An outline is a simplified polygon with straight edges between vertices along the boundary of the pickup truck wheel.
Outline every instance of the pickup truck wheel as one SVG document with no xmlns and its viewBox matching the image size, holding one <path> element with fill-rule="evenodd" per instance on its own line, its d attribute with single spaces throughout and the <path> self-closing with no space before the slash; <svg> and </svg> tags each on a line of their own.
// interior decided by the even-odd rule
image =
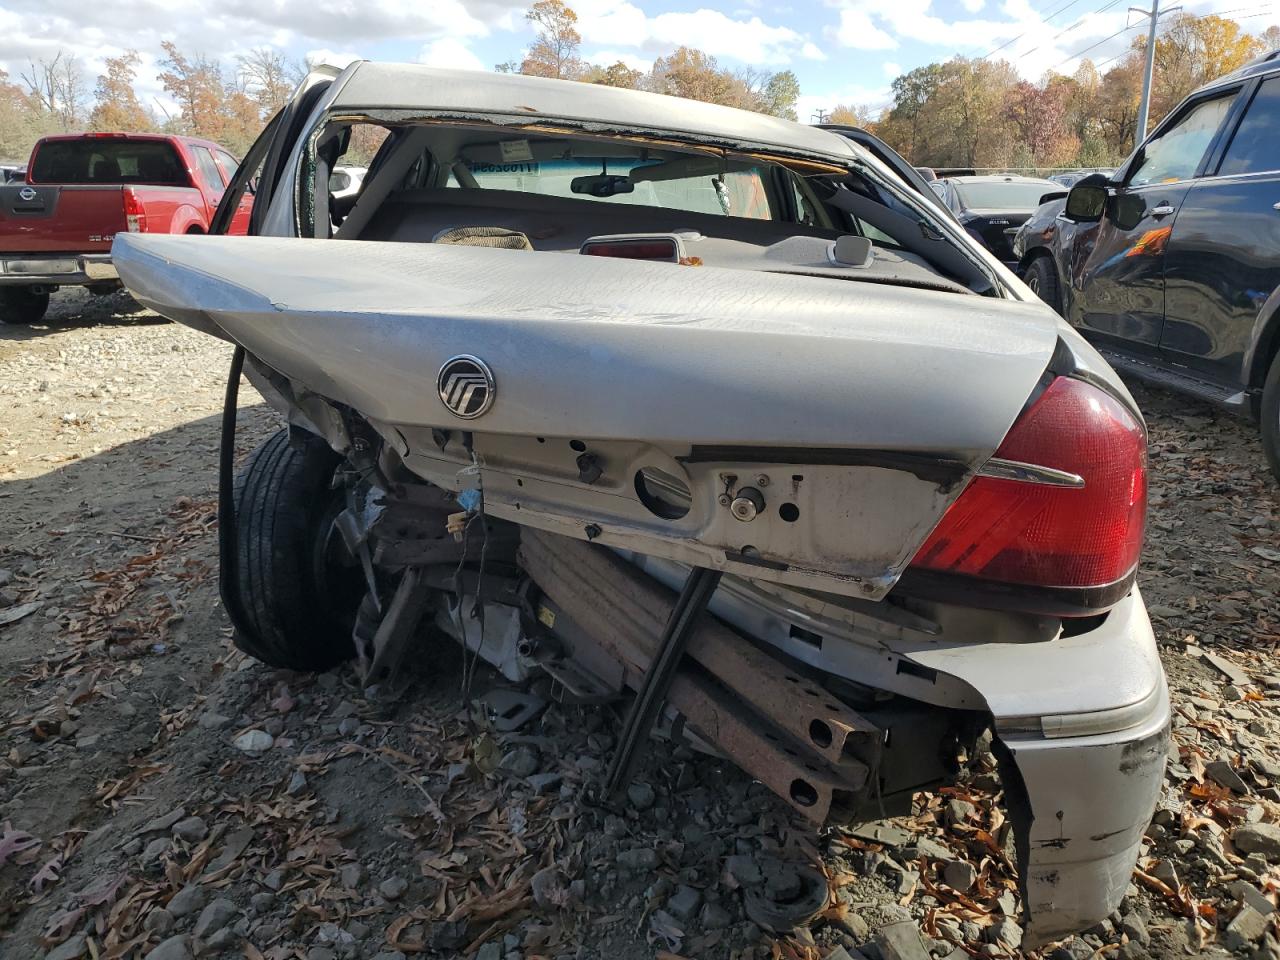
<svg viewBox="0 0 1280 960">
<path fill-rule="evenodd" d="M 1262 445 L 1271 469 L 1277 480 L 1280 480 L 1280 352 L 1273 359 L 1264 385 L 1260 412 Z"/>
<path fill-rule="evenodd" d="M 43 318 L 49 306 L 50 294 L 48 290 L 34 291 L 25 287 L 0 288 L 0 320 L 7 324 L 16 325 L 24 325 L 37 322 Z"/>
<path fill-rule="evenodd" d="M 1052 260 L 1047 256 L 1037 256 L 1028 266 L 1022 275 L 1027 286 L 1056 312 L 1061 313 L 1060 293 L 1058 280 Z"/>
<path fill-rule="evenodd" d="M 324 671 L 354 656 L 352 628 L 366 586 L 358 564 L 347 551 L 333 523 L 344 505 L 344 491 L 330 488 L 340 457 L 321 439 L 306 433 L 293 440 L 287 427 L 274 434 L 253 453 L 235 483 L 237 545 L 234 588 L 247 622 L 247 630 L 237 630 L 235 642 L 242 651 L 272 666 L 302 671 Z"/>
</svg>

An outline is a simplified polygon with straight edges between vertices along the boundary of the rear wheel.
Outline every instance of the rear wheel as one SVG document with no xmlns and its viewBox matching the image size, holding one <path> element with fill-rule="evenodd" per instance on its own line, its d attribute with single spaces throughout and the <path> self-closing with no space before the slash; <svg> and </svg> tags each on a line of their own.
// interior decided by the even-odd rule
<svg viewBox="0 0 1280 960">
<path fill-rule="evenodd" d="M 1280 352 L 1273 359 L 1264 385 L 1260 412 L 1261 418 L 1261 436 L 1264 452 L 1274 476 L 1280 481 Z"/>
<path fill-rule="evenodd" d="M 304 671 L 326 670 L 354 656 L 352 628 L 365 587 L 359 568 L 346 549 L 334 523 L 343 506 L 344 491 L 330 486 L 341 460 L 320 437 L 300 432 L 293 437 L 283 428 L 256 450 L 235 482 L 237 546 L 234 588 L 248 628 L 237 631 L 235 642 L 241 650 L 272 666 Z"/>
<path fill-rule="evenodd" d="M 1047 256 L 1038 256 L 1028 266 L 1023 274 L 1024 283 L 1056 312 L 1061 313 L 1061 305 L 1058 279 L 1052 260 Z"/>
<path fill-rule="evenodd" d="M 49 306 L 50 294 L 48 290 L 25 287 L 0 287 L 0 319 L 5 323 L 15 325 L 24 325 L 37 322 L 43 318 Z"/>
</svg>

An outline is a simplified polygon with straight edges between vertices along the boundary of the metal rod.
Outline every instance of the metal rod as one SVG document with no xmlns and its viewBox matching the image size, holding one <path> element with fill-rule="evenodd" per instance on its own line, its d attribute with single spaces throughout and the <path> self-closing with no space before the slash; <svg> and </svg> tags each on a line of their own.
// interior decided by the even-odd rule
<svg viewBox="0 0 1280 960">
<path fill-rule="evenodd" d="M 638 763 L 661 706 L 666 697 L 697 623 L 721 580 L 721 572 L 695 566 L 690 573 L 672 610 L 665 627 L 656 654 L 645 673 L 621 734 L 605 780 L 604 798 L 613 798 L 632 781 Z"/>
</svg>

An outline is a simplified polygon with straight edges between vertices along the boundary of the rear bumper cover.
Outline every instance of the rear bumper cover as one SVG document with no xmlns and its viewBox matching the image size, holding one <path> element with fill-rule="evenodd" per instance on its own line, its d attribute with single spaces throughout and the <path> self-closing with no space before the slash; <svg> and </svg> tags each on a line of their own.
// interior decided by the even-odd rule
<svg viewBox="0 0 1280 960">
<path fill-rule="evenodd" d="M 1130 715 L 1139 721 L 1126 729 L 1089 736 L 1067 737 L 1004 735 L 1000 739 L 1021 779 L 1027 810 L 1014 813 L 1025 909 L 1029 919 L 1024 947 L 1034 947 L 1081 930 L 1110 914 L 1118 905 L 1129 884 L 1142 839 L 1160 793 L 1168 748 L 1170 709 L 1168 694 L 1163 680 L 1142 711 Z"/>
<path fill-rule="evenodd" d="M 47 254 L 39 255 L 0 256 L 0 285 L 84 285 L 118 280 L 118 274 L 109 254 Z"/>
</svg>

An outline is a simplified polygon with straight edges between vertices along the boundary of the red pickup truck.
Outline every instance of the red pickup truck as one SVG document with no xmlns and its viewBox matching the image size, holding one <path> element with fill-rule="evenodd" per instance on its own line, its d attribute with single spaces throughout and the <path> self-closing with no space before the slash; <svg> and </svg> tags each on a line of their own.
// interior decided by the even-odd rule
<svg viewBox="0 0 1280 960">
<path fill-rule="evenodd" d="M 47 136 L 36 143 L 28 163 L 25 182 L 0 186 L 0 320 L 9 323 L 33 323 L 45 315 L 51 291 L 62 285 L 85 285 L 94 293 L 106 293 L 120 285 L 108 252 L 116 232 L 204 233 L 239 162 L 222 147 L 206 140 L 168 135 L 109 133 Z M 233 219 L 231 233 L 245 233 L 252 201 L 247 193 Z"/>
</svg>

